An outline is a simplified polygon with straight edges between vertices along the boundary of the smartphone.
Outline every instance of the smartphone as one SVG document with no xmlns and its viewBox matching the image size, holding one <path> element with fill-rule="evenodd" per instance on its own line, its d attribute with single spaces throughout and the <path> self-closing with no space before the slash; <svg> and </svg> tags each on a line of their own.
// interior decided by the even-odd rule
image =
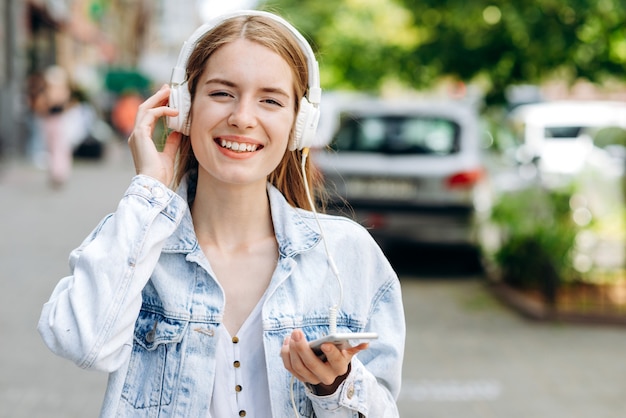
<svg viewBox="0 0 626 418">
<path fill-rule="evenodd" d="M 309 342 L 309 345 L 316 355 L 324 360 L 325 360 L 325 356 L 321 349 L 321 345 L 325 343 L 332 343 L 340 349 L 346 349 L 352 346 L 351 342 L 361 342 L 378 338 L 378 334 L 371 332 L 364 332 L 362 333 L 337 333 L 328 335 Z"/>
</svg>

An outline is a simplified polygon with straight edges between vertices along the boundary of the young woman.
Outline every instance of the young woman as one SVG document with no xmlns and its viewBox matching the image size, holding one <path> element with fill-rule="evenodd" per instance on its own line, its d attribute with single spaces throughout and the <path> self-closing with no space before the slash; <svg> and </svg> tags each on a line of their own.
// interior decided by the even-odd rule
<svg viewBox="0 0 626 418">
<path fill-rule="evenodd" d="M 348 219 L 313 213 L 306 189 L 319 187 L 304 174 L 311 170 L 300 143 L 302 107 L 311 106 L 305 95 L 313 95 L 309 72 L 317 70 L 311 53 L 298 40 L 299 33 L 276 15 L 251 11 L 220 19 L 191 43 L 183 86 L 164 86 L 140 106 L 129 142 L 137 172 L 115 213 L 106 217 L 70 257 L 71 276 L 62 279 L 44 306 L 38 328 L 49 348 L 81 366 L 111 373 L 101 417 L 396 417 L 405 331 L 399 279 L 367 231 Z M 316 356 L 308 342 L 336 330 L 337 332 L 377 332 L 379 338 L 344 350 L 328 343 L 321 346 L 326 358 Z M 161 152 L 154 145 L 151 135 L 160 117 L 182 118 Z M 182 87 L 191 102 L 187 112 L 184 99 L 174 98 Z M 166 106 L 182 100 L 180 108 Z"/>
</svg>

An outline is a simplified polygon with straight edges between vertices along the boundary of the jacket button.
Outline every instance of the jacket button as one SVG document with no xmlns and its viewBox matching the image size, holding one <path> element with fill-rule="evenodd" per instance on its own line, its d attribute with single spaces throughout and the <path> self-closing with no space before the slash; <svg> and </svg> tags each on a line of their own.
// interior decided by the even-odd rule
<svg viewBox="0 0 626 418">
<path fill-rule="evenodd" d="M 246 412 L 245 410 L 241 410 L 240 412 L 239 410 L 239 415 L 240 417 L 244 417 L 246 416 Z"/>
<path fill-rule="evenodd" d="M 354 395 L 354 386 L 352 385 L 350 385 L 347 392 L 347 397 L 348 399 L 352 399 Z"/>
<path fill-rule="evenodd" d="M 239 338 L 236 336 L 232 338 L 232 342 L 235 344 L 239 342 Z"/>
<path fill-rule="evenodd" d="M 240 361 L 235 361 L 234 360 L 233 365 L 235 368 L 239 368 L 240 366 Z"/>
<path fill-rule="evenodd" d="M 145 338 L 147 343 L 152 343 L 155 341 L 156 335 L 156 331 L 158 323 L 158 321 L 155 321 L 151 330 L 147 333 Z"/>
<path fill-rule="evenodd" d="M 236 385 L 235 387 L 235 391 L 237 392 L 241 392 L 242 390 L 242 386 L 240 385 Z"/>
</svg>

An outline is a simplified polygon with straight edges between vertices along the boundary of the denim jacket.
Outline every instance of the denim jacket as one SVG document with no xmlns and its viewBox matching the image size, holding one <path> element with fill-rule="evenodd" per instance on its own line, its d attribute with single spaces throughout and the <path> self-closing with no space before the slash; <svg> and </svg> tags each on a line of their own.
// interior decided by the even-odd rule
<svg viewBox="0 0 626 418">
<path fill-rule="evenodd" d="M 138 175 L 132 181 L 115 213 L 107 216 L 70 256 L 71 275 L 62 279 L 43 308 L 38 329 L 48 347 L 57 354 L 71 360 L 82 368 L 102 370 L 111 373 L 100 417 L 207 417 L 213 391 L 216 345 L 213 337 L 222 322 L 225 302 L 223 291 L 197 242 L 187 201 L 187 189 L 184 182 L 177 194 L 150 177 Z M 380 338 L 371 342 L 370 347 L 353 358 L 349 375 L 333 396 L 317 396 L 299 381 L 295 381 L 295 399 L 300 415 L 306 417 L 364 417 L 386 418 L 398 416 L 396 401 L 400 389 L 405 327 L 399 280 L 379 248 L 364 228 L 345 218 L 319 214 L 326 241 L 342 280 L 345 296 L 337 316 L 337 332 L 377 332 Z M 338 298 L 338 284 L 330 268 L 318 228 L 312 213 L 289 205 L 277 188 L 267 185 L 279 256 L 262 308 L 263 337 L 273 417 L 294 417 L 289 391 L 291 375 L 284 367 L 279 354 L 283 340 L 295 329 L 302 329 L 309 340 L 325 335 L 329 330 L 329 308 Z"/>
</svg>

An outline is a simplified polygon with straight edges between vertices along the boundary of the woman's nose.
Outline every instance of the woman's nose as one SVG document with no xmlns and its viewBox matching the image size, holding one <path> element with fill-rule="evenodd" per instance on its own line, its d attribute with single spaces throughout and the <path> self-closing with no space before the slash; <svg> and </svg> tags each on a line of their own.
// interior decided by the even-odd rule
<svg viewBox="0 0 626 418">
<path fill-rule="evenodd" d="M 256 124 L 256 117 L 254 103 L 248 100 L 243 100 L 243 99 L 235 102 L 231 113 L 228 119 L 228 123 L 233 126 L 243 129 L 254 127 Z"/>
</svg>

